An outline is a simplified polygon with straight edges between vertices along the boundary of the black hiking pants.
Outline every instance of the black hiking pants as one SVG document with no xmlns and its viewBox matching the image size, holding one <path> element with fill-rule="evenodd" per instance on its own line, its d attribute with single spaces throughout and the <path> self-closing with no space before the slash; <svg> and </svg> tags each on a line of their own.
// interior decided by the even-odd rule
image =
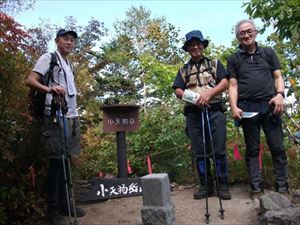
<svg viewBox="0 0 300 225">
<path fill-rule="evenodd" d="M 254 102 L 244 101 L 239 102 L 239 107 L 244 111 L 259 112 L 259 114 L 251 118 L 245 118 L 241 120 L 246 146 L 246 151 L 245 160 L 249 175 L 252 192 L 259 192 L 263 191 L 262 171 L 260 169 L 259 162 L 260 140 L 260 130 L 263 129 L 272 158 L 273 167 L 275 175 L 275 190 L 279 192 L 286 192 L 288 188 L 287 174 L 287 159 L 285 150 L 283 144 L 283 136 L 282 121 L 280 117 L 273 115 L 267 101 L 258 101 Z"/>
</svg>

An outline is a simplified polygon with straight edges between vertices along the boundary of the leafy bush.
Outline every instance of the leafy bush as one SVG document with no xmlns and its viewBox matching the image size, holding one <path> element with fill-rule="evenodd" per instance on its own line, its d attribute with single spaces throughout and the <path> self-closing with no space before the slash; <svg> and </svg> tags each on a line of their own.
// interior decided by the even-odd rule
<svg viewBox="0 0 300 225">
<path fill-rule="evenodd" d="M 190 153 L 187 148 L 188 144 L 188 141 L 184 131 L 185 125 L 184 117 L 181 111 L 173 111 L 173 107 L 164 105 L 158 107 L 154 107 L 148 110 L 147 114 L 141 113 L 141 123 L 140 130 L 136 133 L 132 133 L 129 137 L 128 152 L 130 160 L 134 169 L 135 175 L 139 176 L 147 174 L 146 156 L 149 155 L 153 166 L 153 172 L 158 173 L 168 173 L 171 180 L 182 181 L 186 180 L 191 173 L 190 168 L 191 163 L 190 162 L 191 158 Z"/>
</svg>

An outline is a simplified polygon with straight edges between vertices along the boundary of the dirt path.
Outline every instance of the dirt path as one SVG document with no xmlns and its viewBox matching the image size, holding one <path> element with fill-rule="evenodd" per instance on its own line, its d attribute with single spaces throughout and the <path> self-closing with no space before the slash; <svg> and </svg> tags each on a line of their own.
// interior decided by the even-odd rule
<svg viewBox="0 0 300 225">
<path fill-rule="evenodd" d="M 82 206 L 87 212 L 86 216 L 78 219 L 80 225 L 137 225 L 141 224 L 141 209 L 143 204 L 142 196 L 135 197 L 132 197 L 116 199 L 111 199 L 105 202 L 82 205 Z M 219 211 L 220 207 L 218 197 L 210 197 L 209 201 L 210 225 L 253 225 L 257 224 L 257 218 L 258 200 L 251 200 L 245 187 L 241 186 L 232 186 L 230 189 L 232 196 L 232 200 L 222 201 L 225 218 L 224 220 L 221 219 Z M 193 188 L 176 187 L 171 193 L 171 198 L 175 206 L 176 214 L 176 225 L 205 225 L 205 200 L 193 200 Z"/>
</svg>

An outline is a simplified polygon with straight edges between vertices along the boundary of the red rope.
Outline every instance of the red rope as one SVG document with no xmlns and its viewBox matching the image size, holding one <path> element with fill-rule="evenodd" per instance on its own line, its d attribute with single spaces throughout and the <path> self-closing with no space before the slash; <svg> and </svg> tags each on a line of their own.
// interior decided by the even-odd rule
<svg viewBox="0 0 300 225">
<path fill-rule="evenodd" d="M 131 161 L 127 160 L 127 170 L 128 174 L 131 174 L 132 173 L 131 164 L 130 166 L 130 162 Z"/>
<path fill-rule="evenodd" d="M 238 148 L 238 144 L 234 144 L 233 155 L 235 160 L 241 160 L 242 159 Z"/>
<path fill-rule="evenodd" d="M 150 155 L 147 155 L 146 157 L 148 168 L 148 173 L 151 174 L 152 174 L 152 167 L 151 162 Z"/>
</svg>

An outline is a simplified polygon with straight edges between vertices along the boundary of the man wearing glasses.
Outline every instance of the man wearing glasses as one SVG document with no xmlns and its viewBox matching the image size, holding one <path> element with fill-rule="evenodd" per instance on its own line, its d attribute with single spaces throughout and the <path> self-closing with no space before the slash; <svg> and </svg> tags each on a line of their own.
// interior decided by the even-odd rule
<svg viewBox="0 0 300 225">
<path fill-rule="evenodd" d="M 203 55 L 204 50 L 208 46 L 209 41 L 203 37 L 202 32 L 198 30 L 194 30 L 186 34 L 186 40 L 182 48 L 185 51 L 190 55 L 190 60 L 184 66 L 180 68 L 177 74 L 172 87 L 175 91 L 176 96 L 180 99 L 187 101 L 186 94 L 189 91 L 197 97 L 191 102 L 187 102 L 184 111 L 186 119 L 187 132 L 192 144 L 193 155 L 196 159 L 198 173 L 200 181 L 200 185 L 194 194 L 194 199 L 200 199 L 215 195 L 215 184 L 220 188 L 218 193 L 220 198 L 224 200 L 231 200 L 231 195 L 228 186 L 227 157 L 226 154 L 226 116 L 224 113 L 225 110 L 222 103 L 222 92 L 228 88 L 228 74 L 223 65 L 219 60 L 211 60 Z M 217 168 L 215 172 L 218 177 L 214 180 L 210 158 L 212 158 Z M 205 111 L 208 118 L 203 117 Z M 211 131 L 208 127 L 208 124 L 211 124 Z M 212 139 L 210 141 L 210 133 Z"/>
<path fill-rule="evenodd" d="M 260 129 L 262 127 L 266 137 L 267 143 L 271 152 L 274 171 L 276 176 L 275 179 L 275 191 L 282 193 L 288 193 L 287 170 L 287 162 L 286 155 L 283 144 L 283 137 L 282 122 L 280 116 L 284 109 L 284 81 L 280 70 L 281 66 L 274 51 L 270 48 L 264 48 L 259 46 L 255 40 L 257 35 L 257 30 L 253 20 L 241 20 L 236 24 L 235 29 L 236 37 L 239 43 L 239 48 L 237 52 L 228 57 L 227 61 L 228 71 L 230 75 L 229 88 L 229 96 L 231 109 L 233 118 L 241 124 L 244 134 L 246 149 L 245 161 L 250 176 L 251 198 L 260 196 L 263 192 L 262 173 L 259 159 L 260 141 Z M 252 116 L 245 116 L 245 112 L 253 112 Z"/>
</svg>

